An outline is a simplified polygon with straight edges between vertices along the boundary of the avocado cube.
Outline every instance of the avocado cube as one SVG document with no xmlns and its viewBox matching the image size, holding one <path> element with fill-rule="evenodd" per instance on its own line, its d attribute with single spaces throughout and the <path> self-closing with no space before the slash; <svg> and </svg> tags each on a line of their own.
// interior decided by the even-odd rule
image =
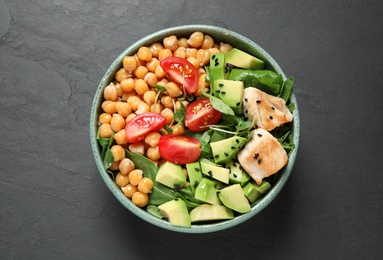
<svg viewBox="0 0 383 260">
<path fill-rule="evenodd" d="M 219 181 L 223 183 L 228 184 L 229 182 L 229 169 L 225 168 L 222 167 L 211 162 L 207 160 L 202 160 L 200 161 L 201 165 L 201 169 L 203 174 Z"/>
<path fill-rule="evenodd" d="M 186 203 L 182 200 L 178 199 L 174 199 L 172 200 L 164 203 L 158 206 L 158 208 L 161 212 L 164 217 L 167 218 L 170 223 L 175 226 L 179 226 L 190 227 L 191 225 L 191 221 L 189 213 L 187 209 Z"/>
<path fill-rule="evenodd" d="M 200 163 L 201 162 L 197 161 L 192 163 L 186 164 L 186 168 L 188 173 L 189 180 L 192 192 L 194 193 L 196 188 L 201 180 L 202 178 L 202 173 Z"/>
<path fill-rule="evenodd" d="M 218 205 L 202 204 L 190 211 L 190 214 L 191 222 L 211 221 L 216 220 L 222 220 L 233 219 L 234 215 L 232 210 L 224 206 Z"/>
<path fill-rule="evenodd" d="M 165 163 L 160 166 L 158 172 L 156 176 L 156 181 L 170 188 L 175 189 L 173 188 L 178 189 L 182 187 L 186 182 L 186 177 L 183 171 L 181 166 L 167 161 Z"/>
<path fill-rule="evenodd" d="M 246 197 L 244 192 L 239 184 L 233 184 L 218 191 L 218 196 L 222 203 L 227 207 L 231 209 L 240 213 L 245 213 L 250 211 L 251 209 L 250 203 Z"/>
<path fill-rule="evenodd" d="M 206 178 L 202 178 L 202 179 L 199 184 L 195 190 L 195 194 L 194 197 L 206 203 L 212 204 L 215 205 L 222 205 L 221 201 L 220 200 L 217 195 L 217 191 L 223 187 L 223 184 L 218 181 Z"/>
<path fill-rule="evenodd" d="M 225 163 L 230 161 L 236 156 L 238 152 L 243 146 L 246 143 L 247 139 L 243 137 L 237 136 L 232 136 L 232 137 L 218 141 L 210 143 L 214 160 L 214 162 L 219 164 L 221 163 Z"/>
<path fill-rule="evenodd" d="M 247 69 L 256 70 L 260 70 L 264 69 L 264 61 L 245 52 L 236 48 L 234 48 L 228 52 L 225 56 L 225 59 L 226 63 L 231 64 L 237 67 Z"/>
<path fill-rule="evenodd" d="M 235 114 L 242 114 L 242 108 L 244 93 L 244 84 L 242 81 L 226 80 L 220 79 L 222 80 L 215 80 L 214 82 L 214 86 L 213 90 L 215 95 L 219 98 L 231 108 L 232 108 Z"/>
</svg>

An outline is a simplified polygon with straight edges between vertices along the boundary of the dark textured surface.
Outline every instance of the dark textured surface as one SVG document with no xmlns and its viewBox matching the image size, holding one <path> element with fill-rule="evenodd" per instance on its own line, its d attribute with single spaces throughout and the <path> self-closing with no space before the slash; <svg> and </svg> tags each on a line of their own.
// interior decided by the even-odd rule
<svg viewBox="0 0 383 260">
<path fill-rule="evenodd" d="M 383 225 L 383 169 L 383 108 L 382 101 L 383 73 L 382 56 L 383 36 L 381 26 L 383 22 L 383 4 L 379 1 L 261 1 L 126 1 L 118 0 L 98 1 L 84 0 L 74 1 L 0 0 L 0 132 L 2 139 L 0 143 L 0 259 L 7 259 L 225 259 L 377 259 L 383 255 L 382 239 Z M 297 162 L 291 177 L 277 199 L 264 211 L 246 223 L 222 232 L 200 235 L 180 234 L 162 230 L 139 219 L 121 206 L 107 189 L 99 176 L 90 150 L 88 124 L 92 98 L 99 81 L 110 64 L 126 47 L 143 36 L 165 27 L 196 23 L 221 26 L 242 34 L 255 41 L 277 60 L 288 76 L 292 75 L 296 78 L 295 92 L 298 98 L 301 117 L 301 142 Z"/>
</svg>

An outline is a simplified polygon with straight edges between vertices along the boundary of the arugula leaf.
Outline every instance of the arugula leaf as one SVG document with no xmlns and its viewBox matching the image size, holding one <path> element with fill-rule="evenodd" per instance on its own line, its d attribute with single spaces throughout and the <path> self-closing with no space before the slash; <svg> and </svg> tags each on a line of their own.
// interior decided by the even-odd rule
<svg viewBox="0 0 383 260">
<path fill-rule="evenodd" d="M 184 120 L 186 116 L 185 107 L 183 103 L 181 101 L 180 103 L 180 107 L 174 114 L 174 120 L 178 122 L 178 124 L 184 124 Z"/>
</svg>

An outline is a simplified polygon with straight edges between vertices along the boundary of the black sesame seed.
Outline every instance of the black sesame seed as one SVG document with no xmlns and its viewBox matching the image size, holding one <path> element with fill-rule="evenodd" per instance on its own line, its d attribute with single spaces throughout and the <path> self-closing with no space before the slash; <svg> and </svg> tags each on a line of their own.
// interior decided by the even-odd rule
<svg viewBox="0 0 383 260">
<path fill-rule="evenodd" d="M 240 104 L 240 102 L 238 102 L 237 101 L 236 106 L 239 106 Z"/>
<path fill-rule="evenodd" d="M 220 90 L 218 89 L 214 92 L 219 93 L 220 93 Z"/>
<path fill-rule="evenodd" d="M 240 164 L 239 169 L 241 172 L 243 169 L 243 168 Z"/>
<path fill-rule="evenodd" d="M 262 137 L 262 134 L 258 133 L 257 135 L 260 137 Z"/>
<path fill-rule="evenodd" d="M 216 184 L 214 184 L 214 188 L 217 188 L 219 186 Z"/>
<path fill-rule="evenodd" d="M 248 102 L 248 99 L 247 98 L 243 99 L 246 101 L 244 102 Z"/>
<path fill-rule="evenodd" d="M 212 59 L 215 59 L 216 57 L 216 55 L 214 55 L 213 54 Z"/>
<path fill-rule="evenodd" d="M 199 183 L 200 182 L 196 181 L 195 180 L 194 187 L 197 187 Z"/>
<path fill-rule="evenodd" d="M 235 143 L 240 143 L 239 139 L 234 140 L 237 142 Z"/>
<path fill-rule="evenodd" d="M 257 100 L 256 103 L 261 103 L 261 100 Z"/>
<path fill-rule="evenodd" d="M 226 92 L 224 91 L 222 91 L 221 94 L 226 94 Z"/>
<path fill-rule="evenodd" d="M 233 174 L 234 178 L 237 178 L 237 175 L 235 174 Z"/>
<path fill-rule="evenodd" d="M 212 177 L 213 174 L 211 170 L 209 172 L 208 170 L 208 175 Z"/>
<path fill-rule="evenodd" d="M 274 118 L 271 116 L 268 117 L 272 120 Z"/>
<path fill-rule="evenodd" d="M 259 159 L 258 162 L 258 164 L 261 164 L 262 160 L 263 159 Z"/>
<path fill-rule="evenodd" d="M 219 87 L 223 87 L 225 85 L 223 83 L 219 83 Z"/>
<path fill-rule="evenodd" d="M 230 155 L 226 152 L 224 152 L 224 155 L 228 157 Z"/>
<path fill-rule="evenodd" d="M 218 158 L 220 156 L 217 154 L 213 156 L 215 157 L 213 158 Z"/>
<path fill-rule="evenodd" d="M 233 150 L 236 149 L 236 146 L 231 146 L 232 151 Z"/>
<path fill-rule="evenodd" d="M 237 167 L 236 163 L 233 163 L 233 166 L 236 167 Z"/>
<path fill-rule="evenodd" d="M 271 109 L 274 110 L 276 109 L 272 106 Z"/>
<path fill-rule="evenodd" d="M 195 169 L 196 172 L 199 172 L 200 170 L 197 166 Z"/>
<path fill-rule="evenodd" d="M 255 153 L 253 157 L 255 159 L 257 159 L 259 155 L 258 153 Z"/>
</svg>

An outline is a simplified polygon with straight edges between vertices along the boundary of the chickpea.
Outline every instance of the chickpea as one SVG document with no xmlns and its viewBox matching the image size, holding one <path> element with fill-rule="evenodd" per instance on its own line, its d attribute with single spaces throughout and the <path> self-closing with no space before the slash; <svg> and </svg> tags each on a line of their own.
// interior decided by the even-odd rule
<svg viewBox="0 0 383 260">
<path fill-rule="evenodd" d="M 120 163 L 120 161 L 113 161 L 110 167 L 108 168 L 113 171 L 117 171 Z"/>
<path fill-rule="evenodd" d="M 100 113 L 99 119 L 99 123 L 102 124 L 106 123 L 110 124 L 111 120 L 111 116 L 112 118 L 111 114 L 107 113 L 102 113 L 101 115 Z"/>
<path fill-rule="evenodd" d="M 113 114 L 111 121 L 111 127 L 114 132 L 118 132 L 119 131 L 125 127 L 125 120 L 121 115 L 117 114 Z"/>
<path fill-rule="evenodd" d="M 150 58 L 152 59 L 146 62 L 146 66 L 150 72 L 154 72 L 156 68 L 160 63 L 158 59 L 156 58 Z"/>
<path fill-rule="evenodd" d="M 132 96 L 127 99 L 127 103 L 130 105 L 132 110 L 135 111 L 137 110 L 139 105 L 141 101 L 142 100 L 138 97 L 136 96 Z"/>
<path fill-rule="evenodd" d="M 145 66 L 138 66 L 133 72 L 134 75 L 139 79 L 144 79 L 145 76 L 148 72 L 149 71 L 147 67 Z"/>
<path fill-rule="evenodd" d="M 204 34 L 201 32 L 194 32 L 189 38 L 187 41 L 188 44 L 193 47 L 196 48 L 200 47 L 202 45 L 204 38 Z"/>
<path fill-rule="evenodd" d="M 155 43 L 151 44 L 149 48 L 152 54 L 152 57 L 156 57 L 157 58 L 159 54 L 159 51 L 164 48 L 162 44 L 160 43 Z"/>
<path fill-rule="evenodd" d="M 181 89 L 178 85 L 178 84 L 172 81 L 171 81 L 167 83 L 165 87 L 166 87 L 167 91 L 167 94 L 172 97 L 178 97 L 182 95 L 183 93 Z"/>
<path fill-rule="evenodd" d="M 120 84 L 121 88 L 124 92 L 129 92 L 133 91 L 135 86 L 135 82 L 134 82 L 133 78 L 128 78 L 123 80 L 122 80 Z"/>
<path fill-rule="evenodd" d="M 151 60 L 152 56 L 152 54 L 149 48 L 144 46 L 142 47 L 140 47 L 137 53 L 138 58 L 143 61 L 147 61 Z"/>
<path fill-rule="evenodd" d="M 174 98 L 173 98 L 169 96 L 164 96 L 161 98 L 161 102 L 164 107 L 167 108 L 173 109 L 174 107 L 175 102 Z"/>
<path fill-rule="evenodd" d="M 213 38 L 209 35 L 205 35 L 202 43 L 201 48 L 206 50 L 214 47 L 214 42 Z"/>
<path fill-rule="evenodd" d="M 157 77 L 157 79 L 163 79 L 166 75 L 165 71 L 164 71 L 160 65 L 158 65 L 155 70 L 155 74 Z"/>
<path fill-rule="evenodd" d="M 129 179 L 128 175 L 124 175 L 120 172 L 116 174 L 115 180 L 116 184 L 120 187 L 123 187 L 129 184 Z"/>
<path fill-rule="evenodd" d="M 119 169 L 121 173 L 121 174 L 126 175 L 128 174 L 135 169 L 135 165 L 133 161 L 128 158 L 123 158 L 125 159 L 122 159 L 119 165 Z"/>
<path fill-rule="evenodd" d="M 135 113 L 130 114 L 129 116 L 127 116 L 125 120 L 126 124 L 132 119 L 137 116 Z"/>
<path fill-rule="evenodd" d="M 129 97 L 133 96 L 137 96 L 137 94 L 134 90 L 134 89 L 133 87 L 133 91 L 128 92 L 124 92 L 122 96 L 121 95 L 121 100 L 123 101 L 127 101 Z M 134 85 L 134 82 L 133 83 Z"/>
<path fill-rule="evenodd" d="M 139 182 L 138 186 L 138 190 L 144 193 L 150 193 L 152 190 L 154 186 L 154 184 L 152 180 L 149 178 L 145 177 Z"/>
<path fill-rule="evenodd" d="M 233 48 L 230 44 L 226 43 L 223 43 L 221 42 L 219 47 L 220 51 L 226 54 L 227 53 Z"/>
<path fill-rule="evenodd" d="M 155 85 L 156 83 L 157 85 L 158 79 L 155 73 L 151 72 L 149 72 L 145 75 L 144 80 L 147 84 L 149 86 L 152 88 L 156 86 Z"/>
<path fill-rule="evenodd" d="M 136 192 L 138 192 L 138 187 L 131 184 L 130 184 L 126 185 L 127 186 L 121 188 L 121 189 L 125 195 L 127 197 L 131 199 Z"/>
<path fill-rule="evenodd" d="M 114 85 L 116 85 L 116 89 L 117 89 L 118 96 L 117 101 L 119 97 L 121 97 L 124 91 L 123 91 L 119 82 L 118 82 Z"/>
<path fill-rule="evenodd" d="M 131 115 L 131 106 L 126 102 L 117 102 L 116 105 L 116 109 L 118 114 L 121 115 L 121 116 L 126 118 L 130 113 Z"/>
<path fill-rule="evenodd" d="M 130 144 L 128 148 L 131 153 L 144 155 L 145 153 L 145 148 L 144 144 L 140 143 L 132 143 L 134 144 Z"/>
<path fill-rule="evenodd" d="M 210 59 L 210 54 L 209 50 L 198 49 L 196 58 L 200 61 L 200 65 L 201 67 L 204 66 L 209 63 Z"/>
<path fill-rule="evenodd" d="M 121 130 L 116 133 L 115 133 L 113 137 L 117 144 L 122 145 L 126 144 L 127 143 L 128 143 L 125 132 L 125 129 L 121 129 Z M 125 123 L 125 120 L 124 121 Z"/>
<path fill-rule="evenodd" d="M 195 48 L 186 48 L 186 52 L 185 50 L 186 55 L 186 59 L 190 57 L 196 57 L 197 55 L 197 51 L 199 51 Z"/>
<path fill-rule="evenodd" d="M 163 44 L 165 48 L 171 50 L 169 51 L 173 51 L 177 49 L 178 47 L 178 40 L 176 36 L 174 35 L 170 35 L 172 36 L 165 37 L 163 40 Z"/>
<path fill-rule="evenodd" d="M 166 124 L 171 125 L 173 123 L 174 119 L 174 113 L 172 109 L 166 108 L 165 109 L 161 111 L 161 115 L 165 117 L 167 121 L 166 120 Z"/>
<path fill-rule="evenodd" d="M 172 125 L 171 127 L 173 131 L 173 134 L 183 134 L 185 131 L 185 127 L 183 125 L 175 124 L 177 125 Z"/>
<path fill-rule="evenodd" d="M 178 57 L 183 58 L 185 59 L 186 55 L 186 48 L 184 47 L 179 47 L 173 52 L 173 56 L 174 56 Z"/>
<path fill-rule="evenodd" d="M 133 186 L 137 186 L 139 183 L 143 178 L 143 171 L 139 169 L 135 169 L 135 170 L 130 171 L 128 175 L 129 176 L 129 180 L 130 184 L 135 185 Z"/>
<path fill-rule="evenodd" d="M 116 101 L 118 97 L 118 93 L 117 88 L 115 84 L 112 83 L 105 87 L 103 95 L 106 101 L 107 100 L 112 101 Z"/>
<path fill-rule="evenodd" d="M 113 114 L 117 112 L 116 106 L 116 102 L 112 101 L 105 100 L 102 104 L 102 108 L 105 113 Z"/>
<path fill-rule="evenodd" d="M 145 66 L 146 62 L 146 61 L 139 59 L 137 53 L 133 56 L 136 58 L 137 66 L 137 67 L 140 66 Z"/>
<path fill-rule="evenodd" d="M 192 56 L 186 59 L 197 69 L 200 67 L 200 62 L 196 57 L 192 57 Z"/>
<path fill-rule="evenodd" d="M 147 91 L 149 90 L 148 84 L 142 79 L 137 79 L 135 83 L 135 92 L 136 90 L 137 94 L 142 95 Z"/>
<path fill-rule="evenodd" d="M 183 104 L 185 108 L 188 106 L 189 102 L 185 101 L 176 101 L 175 106 L 176 111 L 178 111 L 181 107 L 181 102 Z"/>
<path fill-rule="evenodd" d="M 160 60 L 158 61 L 161 61 L 167 58 L 172 56 L 172 51 L 168 49 L 161 49 L 159 53 L 158 59 Z"/>
<path fill-rule="evenodd" d="M 124 148 L 120 145 L 113 145 L 110 149 L 112 154 L 114 158 L 114 161 L 120 161 L 125 158 L 125 152 Z"/>
<path fill-rule="evenodd" d="M 133 194 L 132 199 L 133 204 L 139 207 L 143 207 L 147 205 L 148 201 L 149 201 L 148 194 L 138 191 Z"/>
<path fill-rule="evenodd" d="M 145 113 L 150 111 L 150 106 L 146 103 L 143 101 L 142 100 L 139 104 L 138 109 L 137 108 L 136 113 L 137 115 Z"/>
<path fill-rule="evenodd" d="M 105 124 L 101 124 L 99 128 L 99 136 L 102 138 L 110 138 L 112 134 L 112 128 L 110 124 L 108 123 L 103 123 Z"/>
<path fill-rule="evenodd" d="M 132 74 L 124 69 L 125 68 L 122 68 L 116 72 L 115 77 L 116 81 L 120 82 L 124 79 L 126 79 L 132 76 Z"/>
<path fill-rule="evenodd" d="M 143 96 L 144 101 L 149 105 L 150 105 L 154 104 L 157 93 L 155 91 L 151 90 L 146 92 L 145 92 Z"/>
<path fill-rule="evenodd" d="M 210 48 L 208 49 L 210 53 L 210 55 L 211 55 L 221 52 L 219 49 L 214 47 L 215 48 Z"/>
<path fill-rule="evenodd" d="M 123 59 L 123 68 L 127 71 L 131 73 L 135 68 L 136 70 L 137 65 L 137 61 L 135 57 L 133 56 L 125 56 Z"/>
<path fill-rule="evenodd" d="M 152 147 L 156 147 L 158 145 L 159 141 L 159 140 L 161 136 L 158 132 L 153 132 L 151 133 L 150 133 L 146 136 L 144 142 L 145 140 L 145 143 Z"/>
<path fill-rule="evenodd" d="M 161 104 L 157 102 L 157 103 L 151 105 L 150 108 L 150 112 L 157 113 L 155 114 L 160 114 L 162 110 L 163 109 Z"/>
<path fill-rule="evenodd" d="M 187 42 L 187 38 L 179 38 L 178 41 L 178 46 L 181 47 L 188 48 L 189 46 Z"/>
<path fill-rule="evenodd" d="M 158 146 L 154 147 L 150 147 L 147 149 L 147 153 L 146 154 L 149 159 L 153 161 L 156 161 L 160 159 L 161 157 Z"/>
</svg>

